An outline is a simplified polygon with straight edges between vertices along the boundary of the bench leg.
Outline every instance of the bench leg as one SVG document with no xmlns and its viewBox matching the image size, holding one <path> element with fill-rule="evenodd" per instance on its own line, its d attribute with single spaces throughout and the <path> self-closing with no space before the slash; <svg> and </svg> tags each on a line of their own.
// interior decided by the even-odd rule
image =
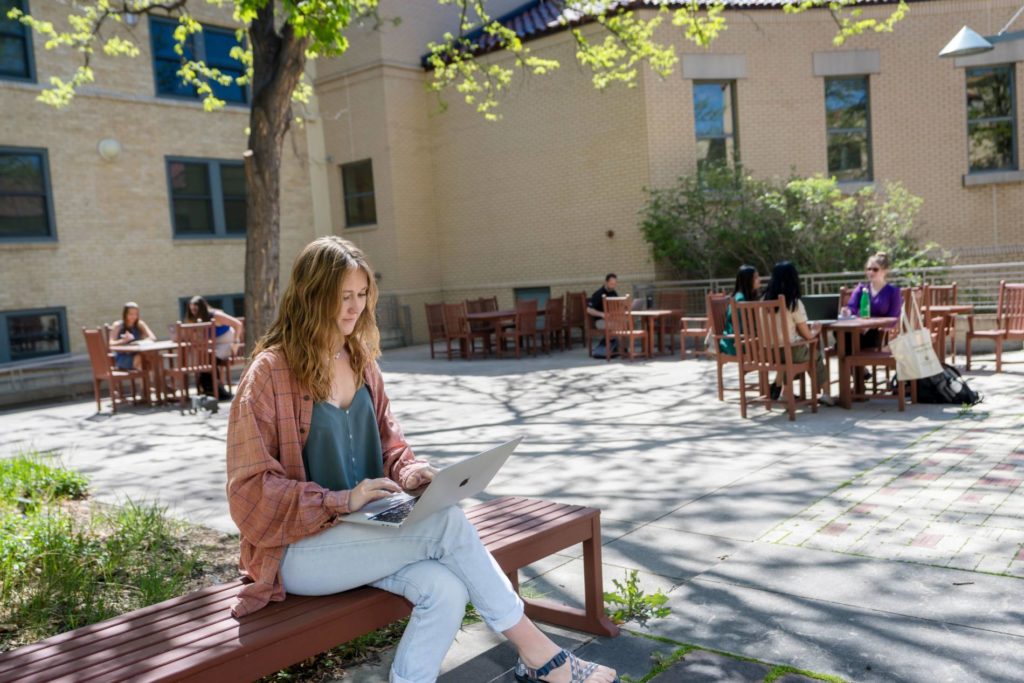
<svg viewBox="0 0 1024 683">
<path fill-rule="evenodd" d="M 616 637 L 619 633 L 619 628 L 604 615 L 603 581 L 600 548 L 601 533 L 599 517 L 595 515 L 592 519 L 590 537 L 583 541 L 585 609 L 569 607 L 542 600 L 524 599 L 527 615 L 532 619 L 601 636 Z"/>
</svg>

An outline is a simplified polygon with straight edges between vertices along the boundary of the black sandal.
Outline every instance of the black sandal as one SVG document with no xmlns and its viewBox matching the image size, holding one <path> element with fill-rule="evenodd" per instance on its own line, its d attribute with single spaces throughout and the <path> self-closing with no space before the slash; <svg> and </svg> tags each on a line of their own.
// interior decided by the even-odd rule
<svg viewBox="0 0 1024 683">
<path fill-rule="evenodd" d="M 517 663 L 514 673 L 516 683 L 546 683 L 539 678 L 545 676 L 569 661 L 571 677 L 569 683 L 585 683 L 586 679 L 599 667 L 598 663 L 584 662 L 563 648 L 546 663 L 536 670 L 526 667 L 520 659 Z M 612 683 L 620 683 L 620 679 L 617 675 Z"/>
</svg>

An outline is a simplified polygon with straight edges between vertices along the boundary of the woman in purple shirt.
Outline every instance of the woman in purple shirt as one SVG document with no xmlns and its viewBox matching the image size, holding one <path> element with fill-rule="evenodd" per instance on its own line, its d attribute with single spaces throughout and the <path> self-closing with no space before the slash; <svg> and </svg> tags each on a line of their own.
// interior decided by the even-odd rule
<svg viewBox="0 0 1024 683">
<path fill-rule="evenodd" d="M 885 282 L 891 265 L 888 255 L 884 252 L 879 252 L 868 258 L 865 270 L 868 282 L 859 283 L 853 291 L 846 307 L 854 317 L 859 315 L 861 299 L 865 290 L 869 296 L 871 317 L 888 317 L 899 318 L 902 304 L 902 300 L 899 287 Z M 881 334 L 879 330 L 870 330 L 861 336 L 861 348 L 878 348 L 881 344 Z"/>
</svg>

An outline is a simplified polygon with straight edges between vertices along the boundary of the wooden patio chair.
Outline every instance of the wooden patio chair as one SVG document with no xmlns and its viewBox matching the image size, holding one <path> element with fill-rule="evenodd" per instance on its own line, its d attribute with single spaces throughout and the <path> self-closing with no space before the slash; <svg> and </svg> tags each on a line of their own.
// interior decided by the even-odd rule
<svg viewBox="0 0 1024 683">
<path fill-rule="evenodd" d="M 694 357 L 711 355 L 712 351 L 706 346 L 706 341 L 713 328 L 710 316 L 710 309 L 706 307 L 708 300 L 705 296 L 705 316 L 683 316 L 679 318 L 680 336 L 680 360 L 686 360 L 686 339 L 692 339 Z M 684 294 L 679 294 L 681 300 Z"/>
<path fill-rule="evenodd" d="M 730 294 L 709 292 L 706 297 L 706 305 L 708 312 L 708 320 L 711 332 L 711 340 L 715 350 L 717 377 L 718 400 L 724 401 L 724 365 L 731 363 L 738 363 L 738 347 L 736 356 L 721 352 L 720 342 L 727 338 L 735 340 L 735 335 L 726 335 L 725 329 L 726 325 L 727 313 L 731 315 L 729 308 L 731 298 Z"/>
<path fill-rule="evenodd" d="M 790 421 L 794 421 L 797 406 L 808 405 L 815 414 L 818 410 L 818 387 L 815 369 L 818 339 L 793 342 L 788 335 L 787 310 L 784 297 L 780 296 L 776 301 L 737 302 L 732 306 L 733 326 L 736 336 L 739 373 L 740 407 L 741 416 L 746 419 L 748 405 L 752 403 L 763 403 L 769 411 L 773 402 L 767 387 L 766 378 L 770 372 L 785 373 L 787 387 L 783 387 L 783 398 L 779 401 L 785 403 Z M 746 376 L 752 372 L 758 373 L 760 396 L 748 399 Z M 808 360 L 796 363 L 793 358 L 793 349 L 805 345 L 809 348 Z M 797 399 L 792 387 L 794 380 L 799 381 L 801 398 Z M 805 372 L 810 378 L 810 395 L 806 391 Z"/>
<path fill-rule="evenodd" d="M 435 347 L 434 345 L 436 341 L 445 341 L 447 337 L 445 329 L 444 308 L 444 304 L 440 303 L 434 304 L 426 303 L 425 308 L 431 359 L 435 359 Z"/>
<path fill-rule="evenodd" d="M 506 341 L 512 341 L 517 359 L 521 357 L 521 347 L 526 346 L 531 355 L 536 355 L 537 319 L 537 301 L 533 299 L 516 301 L 516 316 L 512 326 L 503 326 L 498 330 L 496 343 L 504 352 Z"/>
<path fill-rule="evenodd" d="M 543 345 L 545 352 L 557 346 L 561 351 L 569 347 L 569 331 L 565 315 L 565 295 L 550 299 L 547 303 L 545 315 L 545 326 L 543 332 Z"/>
<path fill-rule="evenodd" d="M 447 360 L 451 360 L 453 356 L 452 341 L 458 341 L 459 355 L 469 360 L 473 357 L 473 343 L 471 330 L 467 316 L 467 303 L 463 303 L 442 304 L 443 308 Z"/>
<path fill-rule="evenodd" d="M 489 354 L 491 350 L 491 341 L 496 332 L 496 327 L 494 322 L 489 321 L 469 320 L 471 344 L 475 344 L 475 339 L 480 339 L 483 354 Z M 489 312 L 498 310 L 496 297 L 481 297 L 476 299 L 469 299 L 465 300 L 467 314 Z"/>
<path fill-rule="evenodd" d="M 573 331 L 578 328 L 580 332 L 580 343 L 589 348 L 588 325 L 588 320 L 590 316 L 586 314 L 587 300 L 586 292 L 566 292 L 565 297 L 566 339 L 567 349 L 571 350 Z"/>
<path fill-rule="evenodd" d="M 1001 372 L 1003 364 L 1002 355 L 1005 341 L 1024 341 L 1024 283 L 1008 283 L 1000 280 L 995 325 L 992 330 L 975 330 L 973 316 L 968 317 L 968 329 L 966 339 L 966 367 L 970 371 L 972 356 L 972 341 L 977 338 L 991 339 L 995 344 L 996 372 Z"/>
<path fill-rule="evenodd" d="M 861 349 L 858 354 L 848 354 L 839 369 L 840 378 L 853 377 L 853 387 L 850 395 L 852 401 L 885 398 L 896 398 L 899 412 L 904 411 L 908 387 L 912 402 L 917 402 L 917 381 L 904 381 L 898 379 L 895 393 L 890 388 L 890 381 L 896 369 L 895 361 L 887 344 L 898 335 L 900 329 L 898 325 L 886 331 L 882 348 L 872 349 Z M 917 297 L 919 304 L 924 295 L 920 287 L 905 287 L 900 289 L 903 311 L 910 314 L 913 299 Z M 884 369 L 884 380 L 879 384 L 878 369 Z M 868 372 L 857 376 L 862 369 Z M 864 379 L 870 379 L 870 384 Z"/>
<path fill-rule="evenodd" d="M 937 350 L 940 361 L 944 362 L 948 354 L 954 365 L 956 361 L 956 315 L 947 316 L 935 315 L 925 311 L 924 315 L 926 324 L 935 334 L 941 330 L 950 348 Z M 923 284 L 922 306 L 944 306 L 957 304 L 957 285 L 955 282 L 949 285 L 939 285 Z"/>
<path fill-rule="evenodd" d="M 631 297 L 627 295 L 623 297 L 611 297 L 603 296 L 604 308 L 604 330 L 598 330 L 598 334 L 603 332 L 605 343 L 605 360 L 610 362 L 612 355 L 612 341 L 617 339 L 622 341 L 619 346 L 619 355 L 623 357 L 627 355 L 632 361 L 635 357 L 635 347 L 637 340 L 641 343 L 645 357 L 649 357 L 649 347 L 646 330 L 636 328 L 631 309 Z"/>
<path fill-rule="evenodd" d="M 195 386 L 197 395 L 202 392 L 201 374 L 210 373 L 212 388 L 212 395 L 219 401 L 219 385 L 217 373 L 217 359 L 215 353 L 215 327 L 212 322 L 190 323 L 177 322 L 174 337 L 178 344 L 176 353 L 163 354 L 164 358 L 171 361 L 170 367 L 164 370 L 165 377 L 170 379 L 174 393 L 180 392 L 179 401 L 184 409 L 189 399 L 190 377 Z"/>
<path fill-rule="evenodd" d="M 122 370 L 115 367 L 112 355 L 109 351 L 107 342 L 104 338 L 105 331 L 102 327 L 97 329 L 83 328 L 82 329 L 91 366 L 94 394 L 97 405 L 97 413 L 101 412 L 101 382 L 107 380 L 112 412 L 116 414 L 118 404 L 126 402 L 123 393 L 123 382 L 128 381 L 131 387 L 132 401 L 138 403 L 135 381 L 143 379 L 143 371 L 136 369 Z"/>
</svg>

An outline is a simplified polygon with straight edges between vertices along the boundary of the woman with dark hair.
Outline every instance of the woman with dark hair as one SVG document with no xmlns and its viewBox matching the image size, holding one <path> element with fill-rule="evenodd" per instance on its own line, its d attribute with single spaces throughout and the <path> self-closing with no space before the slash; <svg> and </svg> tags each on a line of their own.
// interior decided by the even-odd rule
<svg viewBox="0 0 1024 683">
<path fill-rule="evenodd" d="M 734 289 L 731 302 L 753 301 L 758 298 L 757 294 L 761 286 L 760 277 L 756 267 L 749 265 L 742 265 L 737 272 Z M 732 320 L 732 303 L 726 309 L 724 332 L 725 337 L 719 341 L 720 352 L 732 356 L 736 355 L 735 343 L 733 338 L 734 332 Z"/>
<path fill-rule="evenodd" d="M 110 329 L 109 343 L 113 345 L 118 344 L 125 344 L 145 340 L 155 340 L 156 336 L 141 318 L 138 304 L 130 300 L 123 307 L 121 320 L 113 324 Z M 142 365 L 142 354 L 116 352 L 114 361 L 117 368 L 123 370 L 140 369 Z"/>
<path fill-rule="evenodd" d="M 514 677 L 521 683 L 616 683 L 619 679 L 611 669 L 583 661 L 555 644 L 524 613 L 524 604 L 460 508 L 454 505 L 400 529 L 346 523 L 338 518 L 394 493 L 428 486 L 438 470 L 415 456 L 392 412 L 377 359 L 380 339 L 374 312 L 378 295 L 373 269 L 358 247 L 336 236 L 324 236 L 309 244 L 297 258 L 275 322 L 258 342 L 232 404 L 227 433 L 228 508 L 241 533 L 241 566 L 252 581 L 243 587 L 231 612 L 237 617 L 254 612 L 286 595 L 329 595 L 368 584 L 406 597 L 414 608 L 390 668 L 391 683 L 427 683 L 435 681 L 442 662 L 461 625 L 470 600 L 488 625 L 508 638 L 520 654 Z"/>
<path fill-rule="evenodd" d="M 801 286 L 798 272 L 793 262 L 783 261 L 776 264 L 773 269 L 771 279 L 764 295 L 765 301 L 776 300 L 780 296 L 784 297 L 787 311 L 786 320 L 787 328 L 781 331 L 788 336 L 791 342 L 797 343 L 817 337 L 819 329 L 808 324 L 808 317 L 801 296 Z M 818 401 L 827 406 L 835 405 L 834 399 L 830 396 L 826 370 L 823 357 L 819 348 L 815 361 L 815 370 L 820 393 Z M 776 401 L 781 395 L 782 389 L 788 380 L 783 373 L 778 373 L 770 388 L 771 398 Z M 793 347 L 792 353 L 794 362 L 803 362 L 809 359 L 810 348 L 807 344 Z"/>
<path fill-rule="evenodd" d="M 209 306 L 208 302 L 201 296 L 192 296 L 189 302 L 185 318 L 187 323 L 211 322 L 215 325 L 214 332 L 215 336 L 214 347 L 218 365 L 227 366 L 234 350 L 235 339 L 241 337 L 243 325 L 241 320 L 225 313 L 221 310 Z M 211 373 L 201 373 L 199 380 L 204 393 L 212 395 L 213 391 L 212 377 Z M 219 385 L 218 390 L 218 396 L 223 400 L 229 400 L 233 397 L 225 385 Z"/>
</svg>

